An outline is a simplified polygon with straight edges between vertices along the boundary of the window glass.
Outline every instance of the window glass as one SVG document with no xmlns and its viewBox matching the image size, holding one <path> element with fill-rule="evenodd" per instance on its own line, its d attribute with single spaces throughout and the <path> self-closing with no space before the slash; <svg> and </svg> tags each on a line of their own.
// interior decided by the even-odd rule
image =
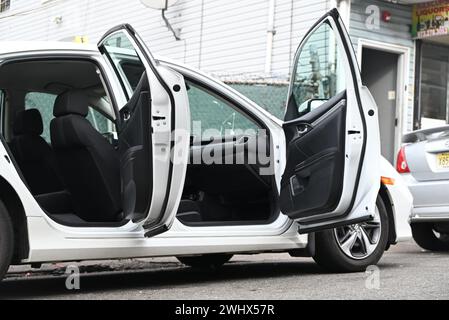
<svg viewBox="0 0 449 320">
<path fill-rule="evenodd" d="M 327 100 L 334 96 L 345 89 L 345 75 L 343 55 L 338 45 L 336 36 L 334 31 L 329 24 L 324 23 L 309 36 L 297 55 L 293 72 L 294 76 L 290 94 L 300 114 L 304 114 L 319 106 Z"/>
<path fill-rule="evenodd" d="M 43 130 L 42 137 L 48 142 L 50 142 L 50 121 L 54 118 L 53 113 L 53 109 L 55 101 L 57 97 L 56 95 L 45 93 L 35 92 L 31 92 L 26 94 L 25 99 L 25 110 L 32 109 L 37 109 L 40 113 L 42 117 L 43 125 Z"/>
<path fill-rule="evenodd" d="M 229 85 L 253 101 L 261 107 L 279 119 L 283 119 L 286 105 L 286 98 L 288 94 L 288 84 L 283 81 L 280 83 L 270 83 L 270 80 L 263 80 L 256 84 L 244 81 L 237 83 L 230 83 Z"/>
<path fill-rule="evenodd" d="M 48 142 L 52 141 L 51 140 L 50 135 L 50 121 L 54 118 L 53 113 L 54 104 L 57 97 L 57 95 L 45 93 L 35 92 L 29 92 L 25 97 L 25 109 L 38 109 L 42 117 L 43 123 L 43 132 L 41 136 Z M 108 132 L 112 132 L 114 127 L 113 122 L 106 117 L 101 113 L 89 106 L 88 114 L 86 118 L 98 132 L 103 134 Z"/>
<path fill-rule="evenodd" d="M 449 48 L 427 43 L 423 43 L 422 50 L 421 85 L 420 103 L 422 110 L 421 127 L 426 128 L 440 126 L 446 124 L 449 119 L 448 113 L 449 97 Z"/>
<path fill-rule="evenodd" d="M 241 113 L 228 102 L 220 98 L 216 95 L 204 88 L 187 81 L 188 94 L 192 125 L 192 134 L 196 136 L 200 135 L 204 139 L 214 136 L 229 136 L 243 134 L 256 133 L 258 129 L 257 124 Z"/>
<path fill-rule="evenodd" d="M 98 132 L 102 134 L 110 132 L 112 132 L 114 126 L 112 122 L 106 117 L 103 114 L 96 110 L 91 107 L 89 107 L 89 111 L 87 116 L 86 118 Z"/>
<path fill-rule="evenodd" d="M 10 0 L 0 0 L 0 13 L 9 10 L 10 6 Z"/>
<path fill-rule="evenodd" d="M 130 98 L 138 83 L 145 69 L 144 65 L 140 59 L 132 44 L 126 34 L 122 32 L 114 34 L 107 38 L 103 44 L 106 53 L 113 65 L 118 76 L 121 81 L 125 91 L 128 95 L 128 98 Z"/>
<path fill-rule="evenodd" d="M 5 106 L 5 92 L 2 90 L 0 90 L 0 131 L 3 135 L 4 134 L 3 129 L 4 118 Z"/>
</svg>

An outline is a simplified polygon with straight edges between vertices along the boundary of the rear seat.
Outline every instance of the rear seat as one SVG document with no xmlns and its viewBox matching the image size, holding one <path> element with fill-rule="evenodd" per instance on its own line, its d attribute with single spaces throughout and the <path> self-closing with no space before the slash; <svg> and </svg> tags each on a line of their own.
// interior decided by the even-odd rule
<svg viewBox="0 0 449 320">
<path fill-rule="evenodd" d="M 21 171 L 33 195 L 38 195 L 62 191 L 64 188 L 57 172 L 53 151 L 49 144 L 41 137 L 43 130 L 42 118 L 40 112 L 36 109 L 30 109 L 19 112 L 13 125 L 13 129 L 14 137 L 10 144 L 10 148 Z"/>
</svg>

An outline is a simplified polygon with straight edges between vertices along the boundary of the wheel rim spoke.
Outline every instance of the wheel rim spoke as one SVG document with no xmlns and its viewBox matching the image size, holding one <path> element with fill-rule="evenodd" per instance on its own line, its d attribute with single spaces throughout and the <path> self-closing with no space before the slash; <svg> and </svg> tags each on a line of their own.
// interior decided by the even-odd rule
<svg viewBox="0 0 449 320">
<path fill-rule="evenodd" d="M 340 246 L 345 253 L 350 255 L 352 254 L 351 252 L 357 240 L 358 234 L 357 236 L 357 232 L 353 231 L 349 232 L 348 231 L 349 236 L 347 236 L 345 241 L 341 242 Z"/>
<path fill-rule="evenodd" d="M 363 227 L 359 229 L 362 231 L 360 233 L 361 237 L 360 237 L 363 244 L 363 245 L 366 255 L 370 255 L 375 249 L 377 245 L 377 243 L 373 242 L 370 238 L 368 234 L 364 228 Z"/>
<path fill-rule="evenodd" d="M 354 230 L 352 229 L 347 229 L 349 230 L 345 230 L 343 237 L 341 237 L 340 241 L 339 239 L 340 243 L 343 243 L 347 241 L 350 236 L 354 233 Z"/>
</svg>

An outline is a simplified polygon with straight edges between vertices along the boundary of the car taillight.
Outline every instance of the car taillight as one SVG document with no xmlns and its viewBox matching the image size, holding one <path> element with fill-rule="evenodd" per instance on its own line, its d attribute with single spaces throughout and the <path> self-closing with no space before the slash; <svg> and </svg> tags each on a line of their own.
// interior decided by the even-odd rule
<svg viewBox="0 0 449 320">
<path fill-rule="evenodd" d="M 397 161 L 396 168 L 399 173 L 409 173 L 410 171 L 410 170 L 407 163 L 405 155 L 405 149 L 406 148 L 402 147 L 399 152 L 397 157 Z"/>
</svg>

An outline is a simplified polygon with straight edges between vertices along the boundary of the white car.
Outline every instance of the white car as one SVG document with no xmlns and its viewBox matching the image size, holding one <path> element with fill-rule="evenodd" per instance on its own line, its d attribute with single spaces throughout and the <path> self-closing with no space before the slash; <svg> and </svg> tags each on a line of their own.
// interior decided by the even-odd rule
<svg viewBox="0 0 449 320">
<path fill-rule="evenodd" d="M 142 257 L 175 256 L 189 266 L 221 265 L 237 253 L 289 252 L 293 256 L 311 256 L 323 267 L 336 271 L 360 271 L 378 262 L 386 248 L 400 239 L 411 236 L 407 220 L 413 202 L 396 171 L 380 156 L 377 108 L 367 88 L 362 85 L 354 53 L 337 11 L 333 9 L 317 22 L 301 43 L 296 55 L 285 120 L 281 121 L 226 85 L 200 72 L 176 63 L 154 58 L 129 24 L 116 27 L 106 34 L 96 47 L 62 43 L 3 43 L 0 47 L 1 126 L 0 207 L 0 278 L 11 264 L 38 264 L 49 262 Z"/>
</svg>

